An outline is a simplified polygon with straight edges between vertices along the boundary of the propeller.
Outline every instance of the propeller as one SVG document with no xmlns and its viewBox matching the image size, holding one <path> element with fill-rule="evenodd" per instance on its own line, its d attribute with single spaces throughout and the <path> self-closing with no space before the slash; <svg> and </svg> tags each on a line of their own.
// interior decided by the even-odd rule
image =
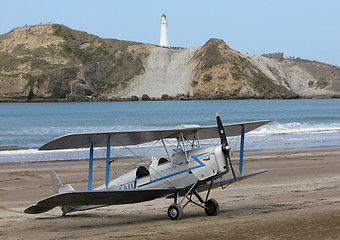
<svg viewBox="0 0 340 240">
<path fill-rule="evenodd" d="M 222 151 L 225 155 L 229 162 L 232 172 L 234 179 L 236 184 L 238 184 L 237 180 L 232 164 L 230 157 L 230 147 L 229 147 L 225 132 L 222 122 L 219 116 L 219 115 L 217 111 L 216 114 L 217 125 L 220 137 L 222 146 Z"/>
</svg>

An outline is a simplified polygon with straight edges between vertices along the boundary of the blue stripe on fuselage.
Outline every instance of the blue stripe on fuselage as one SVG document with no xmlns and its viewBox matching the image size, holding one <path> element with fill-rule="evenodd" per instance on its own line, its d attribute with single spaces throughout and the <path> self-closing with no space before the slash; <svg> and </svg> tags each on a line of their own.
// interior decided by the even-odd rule
<svg viewBox="0 0 340 240">
<path fill-rule="evenodd" d="M 148 183 L 144 184 L 140 186 L 138 187 L 140 187 L 156 182 L 169 178 L 170 178 L 177 175 L 187 172 L 190 172 L 188 171 L 196 169 L 202 167 L 203 167 L 206 165 L 203 163 L 199 160 L 198 161 L 198 157 L 202 156 L 203 155 L 207 153 L 203 153 L 198 155 L 192 156 L 192 157 L 195 161 L 199 163 L 199 165 L 194 167 L 183 170 L 166 176 L 153 180 Z"/>
</svg>

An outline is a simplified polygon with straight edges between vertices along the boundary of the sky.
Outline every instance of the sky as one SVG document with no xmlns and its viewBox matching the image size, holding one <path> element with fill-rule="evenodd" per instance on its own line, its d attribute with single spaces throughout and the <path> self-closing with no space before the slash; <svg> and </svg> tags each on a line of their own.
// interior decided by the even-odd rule
<svg viewBox="0 0 340 240">
<path fill-rule="evenodd" d="M 0 0 L 0 35 L 8 32 L 16 27 L 49 22 L 62 24 L 74 29 L 84 31 L 105 38 L 111 38 L 155 44 L 159 44 L 160 38 L 160 20 L 163 13 L 167 16 L 168 24 L 167 28 L 169 45 L 174 46 L 187 47 L 202 46 L 211 38 L 223 39 L 229 46 L 237 51 L 260 55 L 266 53 L 283 52 L 286 57 L 294 56 L 340 66 L 340 0 L 214 0 L 190 0 L 184 1 L 125 0 L 99 0 L 95 1 L 79 0 Z"/>
</svg>

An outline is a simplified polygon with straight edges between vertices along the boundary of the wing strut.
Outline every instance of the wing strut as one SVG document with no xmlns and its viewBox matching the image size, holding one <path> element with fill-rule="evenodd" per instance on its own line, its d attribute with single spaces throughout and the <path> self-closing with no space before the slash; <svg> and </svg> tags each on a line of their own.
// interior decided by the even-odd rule
<svg viewBox="0 0 340 240">
<path fill-rule="evenodd" d="M 239 169 L 241 175 L 243 168 L 243 160 L 244 148 L 244 144 L 245 130 L 243 125 L 241 131 L 241 136 L 240 151 Z"/>
<path fill-rule="evenodd" d="M 107 189 L 109 182 L 110 164 L 110 154 L 111 140 L 110 136 L 108 136 L 107 143 L 106 165 L 106 168 L 105 183 Z"/>
<path fill-rule="evenodd" d="M 88 180 L 88 190 L 91 191 L 92 189 L 92 181 L 93 165 L 93 146 L 92 144 L 90 148 L 89 159 L 89 165 Z"/>
</svg>

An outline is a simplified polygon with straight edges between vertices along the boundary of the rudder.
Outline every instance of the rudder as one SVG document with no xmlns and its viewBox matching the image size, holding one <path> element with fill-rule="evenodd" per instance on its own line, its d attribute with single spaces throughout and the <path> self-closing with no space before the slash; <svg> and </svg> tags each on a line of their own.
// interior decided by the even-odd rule
<svg viewBox="0 0 340 240">
<path fill-rule="evenodd" d="M 50 172 L 51 181 L 53 188 L 54 194 L 58 194 L 59 193 L 59 189 L 62 185 L 62 184 L 59 178 L 56 173 L 52 170 Z"/>
<path fill-rule="evenodd" d="M 73 187 L 69 184 L 63 185 L 61 181 L 57 175 L 52 169 L 50 172 L 51 181 L 53 188 L 54 194 L 57 194 L 66 192 L 70 192 L 75 191 Z M 69 212 L 72 212 L 72 208 L 71 208 L 67 206 L 60 206 L 61 210 L 62 210 L 63 214 L 64 215 Z"/>
</svg>

